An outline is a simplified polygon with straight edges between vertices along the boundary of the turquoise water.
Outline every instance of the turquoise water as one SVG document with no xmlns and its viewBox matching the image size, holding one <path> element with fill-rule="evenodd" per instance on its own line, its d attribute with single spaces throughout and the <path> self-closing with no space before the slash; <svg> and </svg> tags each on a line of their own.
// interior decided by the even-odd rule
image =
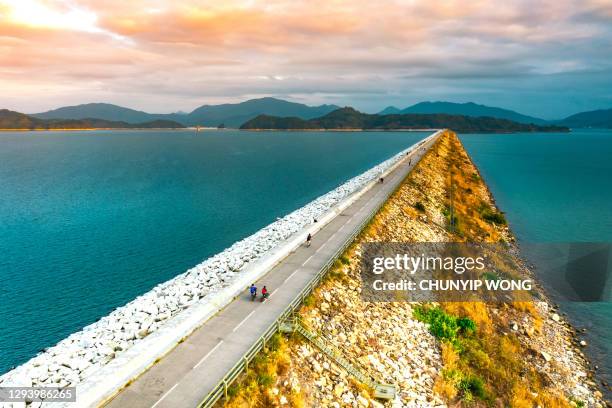
<svg viewBox="0 0 612 408">
<path fill-rule="evenodd" d="M 575 130 L 570 133 L 552 134 L 461 135 L 461 140 L 478 167 L 519 240 L 524 243 L 541 242 L 612 242 L 612 130 Z M 612 316 L 612 303 L 606 302 L 581 303 L 577 302 L 566 303 L 560 305 L 577 327 L 587 329 L 588 352 L 601 369 L 600 374 L 608 383 L 612 382 Z"/>
<path fill-rule="evenodd" d="M 0 373 L 29 359 L 44 347 L 48 347 L 162 282 L 169 279 L 321 195 L 421 139 L 429 133 L 385 132 L 251 132 L 228 131 L 196 132 L 187 131 L 125 131 L 0 133 Z"/>
</svg>

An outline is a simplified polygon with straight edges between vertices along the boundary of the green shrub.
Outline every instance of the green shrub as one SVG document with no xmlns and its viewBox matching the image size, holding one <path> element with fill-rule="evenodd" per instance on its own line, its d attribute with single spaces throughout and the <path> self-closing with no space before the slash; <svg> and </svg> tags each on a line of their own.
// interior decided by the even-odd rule
<svg viewBox="0 0 612 408">
<path fill-rule="evenodd" d="M 259 373 L 257 377 L 257 383 L 261 386 L 265 388 L 272 386 L 274 384 L 274 380 L 273 376 L 265 373 Z"/>
<path fill-rule="evenodd" d="M 306 307 L 310 307 L 314 305 L 315 304 L 315 300 L 313 295 L 312 294 L 308 296 L 304 299 L 304 302 L 303 302 Z"/>
<path fill-rule="evenodd" d="M 487 394 L 485 389 L 483 380 L 481 378 L 474 376 L 469 376 L 469 377 L 461 379 L 458 385 L 458 389 L 462 392 L 462 399 L 468 401 L 472 401 L 474 397 L 478 398 L 482 400 L 487 400 Z"/>
<path fill-rule="evenodd" d="M 227 390 L 228 398 L 233 398 L 237 396 L 240 390 L 240 386 L 237 384 L 231 384 L 233 385 L 229 386 Z"/>
<path fill-rule="evenodd" d="M 574 400 L 574 402 L 577 408 L 581 408 L 586 407 L 586 403 L 584 401 L 580 400 Z"/>
<path fill-rule="evenodd" d="M 503 213 L 495 210 L 485 203 L 484 202 L 479 205 L 478 211 L 482 219 L 489 222 L 500 225 L 506 225 L 507 222 Z"/>
<path fill-rule="evenodd" d="M 446 340 L 452 343 L 460 349 L 460 342 L 458 338 L 459 333 L 465 334 L 476 330 L 476 324 L 470 318 L 464 317 L 458 318 L 446 313 L 439 307 L 430 308 L 418 307 L 414 311 L 414 315 L 416 319 L 424 322 L 430 324 L 430 332 L 436 337 L 442 340 Z"/>
<path fill-rule="evenodd" d="M 492 223 L 500 225 L 504 225 L 508 224 L 503 213 L 495 211 L 491 211 L 489 212 L 485 212 L 482 214 L 482 218 L 486 221 L 492 222 Z"/>
<path fill-rule="evenodd" d="M 492 272 L 484 272 L 482 275 L 482 277 L 486 280 L 498 280 L 499 278 L 499 277 L 496 273 Z"/>
<path fill-rule="evenodd" d="M 281 344 L 281 336 L 278 332 L 270 338 L 266 344 L 267 348 L 271 351 L 275 351 L 279 349 Z"/>
<path fill-rule="evenodd" d="M 473 332 L 476 330 L 476 326 L 475 322 L 471 319 L 466 317 L 461 317 L 461 318 L 456 319 L 457 325 L 461 331 L 466 332 Z"/>
</svg>

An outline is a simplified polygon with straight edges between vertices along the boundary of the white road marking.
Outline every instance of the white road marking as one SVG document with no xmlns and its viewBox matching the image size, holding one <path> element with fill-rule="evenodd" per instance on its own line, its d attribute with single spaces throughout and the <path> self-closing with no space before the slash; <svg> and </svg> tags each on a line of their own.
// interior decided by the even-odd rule
<svg viewBox="0 0 612 408">
<path fill-rule="evenodd" d="M 277 292 L 279 288 L 276 288 L 271 294 L 270 296 L 272 296 Z"/>
<path fill-rule="evenodd" d="M 312 255 L 307 259 L 306 260 L 302 265 L 303 266 L 304 266 L 311 260 L 314 255 Z"/>
<path fill-rule="evenodd" d="M 254 310 L 253 310 L 231 331 L 234 332 L 240 328 L 242 324 L 244 324 L 249 317 L 256 311 Z"/>
<path fill-rule="evenodd" d="M 330 240 L 334 238 L 338 232 L 337 230 L 335 233 L 334 231 L 334 235 L 333 233 L 326 241 L 325 244 L 327 244 Z"/>
<path fill-rule="evenodd" d="M 293 273 L 286 278 L 283 283 L 285 283 L 298 272 L 297 268 Z"/>
<path fill-rule="evenodd" d="M 151 408 L 153 408 L 159 404 L 176 386 L 177 388 L 178 383 L 177 383 L 160 398 Z"/>
<path fill-rule="evenodd" d="M 195 369 L 212 354 L 223 342 L 223 340 L 222 340 L 214 347 L 192 368 Z"/>
</svg>

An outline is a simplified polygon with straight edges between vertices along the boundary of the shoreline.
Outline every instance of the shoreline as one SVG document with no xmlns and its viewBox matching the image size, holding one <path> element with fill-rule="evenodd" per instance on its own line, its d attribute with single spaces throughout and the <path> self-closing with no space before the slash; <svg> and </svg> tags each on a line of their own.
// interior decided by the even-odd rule
<svg viewBox="0 0 612 408">
<path fill-rule="evenodd" d="M 192 128 L 135 128 L 129 127 L 131 128 L 59 128 L 47 129 L 45 128 L 27 129 L 22 128 L 18 129 L 10 129 L 0 128 L 0 132 L 39 132 L 43 131 L 47 132 L 64 131 L 62 132 L 77 131 L 85 131 L 114 130 L 189 130 Z"/>
<path fill-rule="evenodd" d="M 277 131 L 286 132 L 407 132 L 430 131 L 437 131 L 441 129 L 401 128 L 396 129 L 358 128 L 343 128 L 339 129 L 327 128 L 290 129 L 258 128 L 254 128 L 252 129 L 239 129 L 240 131 L 255 132 L 259 132 L 268 131 L 273 132 Z M 526 131 L 506 131 L 494 130 L 461 132 L 459 133 L 474 134 L 507 134 L 530 133 L 572 133 L 572 128 L 567 130 L 548 130 Z"/>
<path fill-rule="evenodd" d="M 425 132 L 423 131 L 432 132 L 436 132 L 443 129 L 429 128 L 413 128 L 409 129 L 405 128 L 391 129 L 381 129 L 347 128 L 340 128 L 336 129 L 332 128 L 319 128 L 297 129 L 289 129 L 261 128 L 245 129 L 237 128 L 236 130 L 251 132 L 260 132 L 267 131 L 274 132 L 278 131 L 293 132 Z"/>
<path fill-rule="evenodd" d="M 242 290 L 244 283 L 240 283 L 245 277 L 250 281 L 253 277 L 247 272 L 257 268 L 258 261 L 266 262 L 266 257 L 292 240 L 303 241 L 304 229 L 316 228 L 323 224 L 327 213 L 335 216 L 335 207 L 342 205 L 377 181 L 378 177 L 400 163 L 407 153 L 419 147 L 432 134 L 363 173 L 352 178 L 338 187 L 244 239 L 170 280 L 159 284 L 151 290 L 73 334 L 14 369 L 0 376 L 0 384 L 33 385 L 43 385 L 56 384 L 60 386 L 77 385 L 84 387 L 88 380 L 98 375 L 106 365 L 116 362 L 124 375 L 127 369 L 122 364 L 132 363 L 121 358 L 152 335 L 151 340 L 166 327 L 166 333 L 158 335 L 160 342 L 171 342 L 170 347 L 183 337 L 176 338 L 178 326 L 183 330 L 195 329 L 203 311 L 202 307 L 208 306 L 208 316 L 212 314 L 235 296 L 231 285 L 240 282 L 238 290 Z M 139 373 L 151 363 L 150 359 L 135 354 Z M 162 354 L 165 346 L 158 344 L 157 352 Z M 194 317 L 196 306 L 200 307 L 198 315 Z M 180 322 L 175 320 L 180 316 L 185 316 Z M 108 379 L 110 373 L 98 380 Z M 191 316 L 184 315 L 192 309 Z M 319 219 L 319 223 L 313 223 L 313 219 Z M 142 352 L 151 352 L 146 347 Z"/>
</svg>

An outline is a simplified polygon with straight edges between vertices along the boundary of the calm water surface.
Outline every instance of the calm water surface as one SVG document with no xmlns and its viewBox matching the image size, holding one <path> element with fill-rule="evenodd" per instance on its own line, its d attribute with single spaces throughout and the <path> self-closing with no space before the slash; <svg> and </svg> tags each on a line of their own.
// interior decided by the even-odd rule
<svg viewBox="0 0 612 408">
<path fill-rule="evenodd" d="M 173 277 L 261 228 L 415 143 L 430 133 L 384 132 L 251 132 L 227 131 L 195 132 L 188 131 L 0 132 L 0 373 L 29 359 L 44 347 L 48 347 L 162 282 Z"/>
</svg>

